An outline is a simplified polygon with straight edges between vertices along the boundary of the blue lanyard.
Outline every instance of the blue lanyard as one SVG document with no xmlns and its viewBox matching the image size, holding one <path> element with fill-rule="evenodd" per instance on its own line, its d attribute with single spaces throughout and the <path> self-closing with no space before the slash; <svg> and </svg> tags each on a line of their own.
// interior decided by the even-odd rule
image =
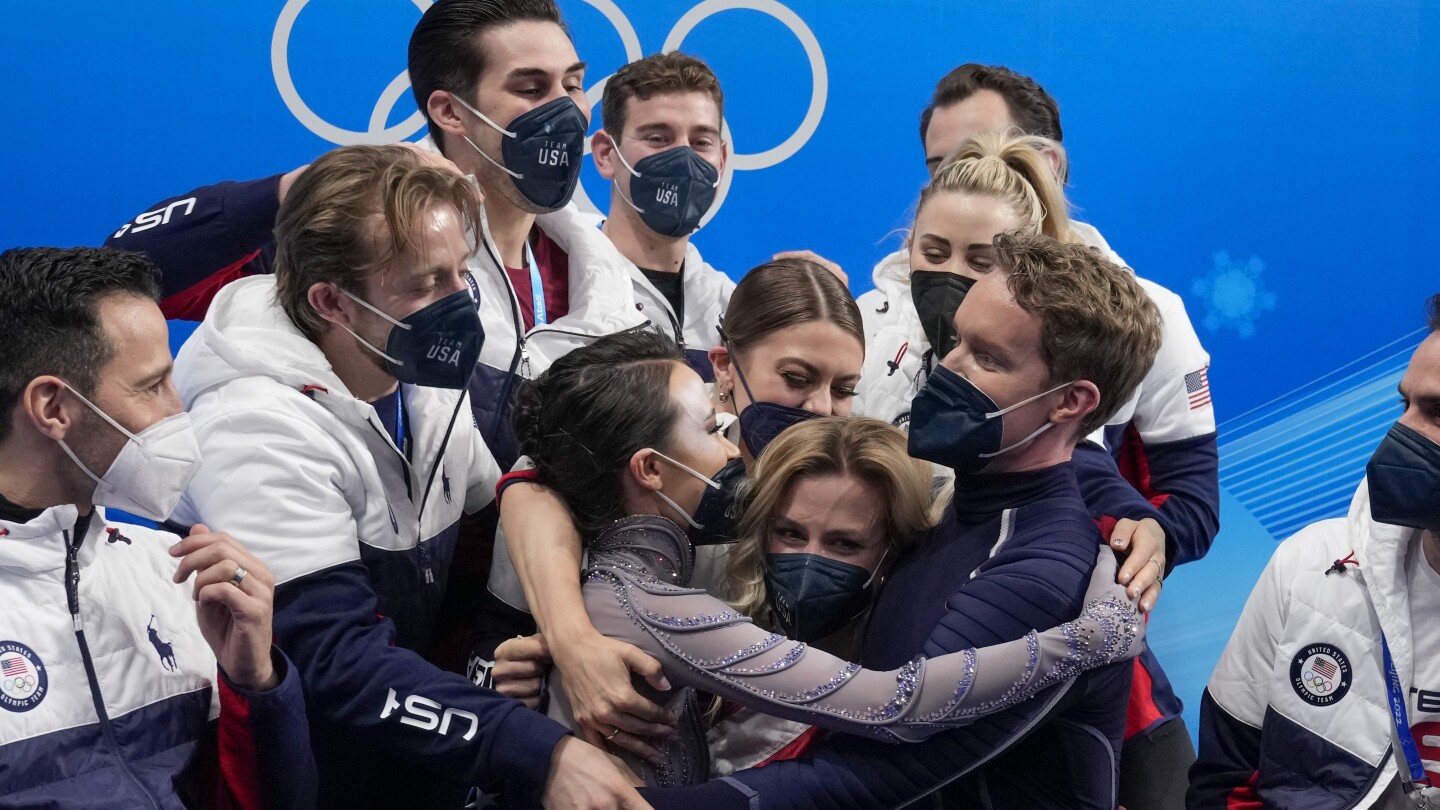
<svg viewBox="0 0 1440 810">
<path fill-rule="evenodd" d="M 1396 727 L 1400 745 L 1409 770 L 1410 781 L 1415 784 L 1429 784 L 1428 779 L 1409 724 L 1404 691 L 1394 665 L 1388 645 L 1382 632 L 1381 637 L 1391 718 Z"/>
<path fill-rule="evenodd" d="M 395 436 L 396 447 L 407 459 L 409 456 L 406 441 L 406 434 L 405 411 L 403 404 L 403 385 L 397 387 L 396 395 Z"/>
<path fill-rule="evenodd" d="M 538 326 L 547 323 L 547 310 L 542 278 L 533 251 L 527 242 L 525 246 L 525 253 L 528 261 L 530 273 L 530 280 L 534 313 L 534 324 Z"/>
</svg>

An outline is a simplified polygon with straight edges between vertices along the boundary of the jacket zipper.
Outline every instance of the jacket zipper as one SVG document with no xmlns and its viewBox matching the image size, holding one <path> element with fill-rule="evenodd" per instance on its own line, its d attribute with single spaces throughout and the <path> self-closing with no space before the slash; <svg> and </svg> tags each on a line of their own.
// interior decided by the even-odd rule
<svg viewBox="0 0 1440 810">
<path fill-rule="evenodd" d="M 101 694 L 95 667 L 84 632 L 80 611 L 79 590 L 80 576 L 77 559 L 79 547 L 84 537 L 75 537 L 72 532 L 63 532 L 66 545 L 66 589 L 67 601 L 72 618 L 72 623 L 88 679 L 93 703 L 105 738 L 114 753 L 120 768 L 154 810 L 160 810 L 159 802 L 139 779 L 129 765 L 117 740 Z"/>
</svg>

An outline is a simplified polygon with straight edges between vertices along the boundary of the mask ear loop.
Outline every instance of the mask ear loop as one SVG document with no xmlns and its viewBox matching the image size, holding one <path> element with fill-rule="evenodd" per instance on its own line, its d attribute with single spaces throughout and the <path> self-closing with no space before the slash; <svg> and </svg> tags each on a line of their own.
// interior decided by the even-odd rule
<svg viewBox="0 0 1440 810">
<path fill-rule="evenodd" d="M 658 457 L 671 463 L 704 482 L 713 489 L 720 490 L 720 484 L 709 477 L 703 475 L 686 465 L 652 448 L 652 452 Z M 659 497 L 678 514 L 682 516 L 691 527 L 698 530 L 705 527 L 695 521 L 692 515 L 682 509 L 669 497 L 660 490 L 656 490 L 655 494 Z"/>
<path fill-rule="evenodd" d="M 633 168 L 621 154 L 618 140 L 611 138 L 612 144 L 614 148 L 616 156 L 634 178 L 644 176 Z M 625 191 L 621 190 L 618 182 L 612 181 L 612 185 L 628 205 L 638 213 L 645 214 L 645 210 L 636 205 Z"/>
<path fill-rule="evenodd" d="M 451 93 L 451 97 L 463 107 L 479 118 L 485 123 L 502 134 L 513 139 L 517 137 L 516 133 L 507 130 L 495 123 L 489 118 L 466 102 L 455 93 Z M 462 136 L 483 158 L 502 171 L 516 179 L 523 179 L 524 175 L 513 171 L 492 158 L 467 135 Z"/>
<path fill-rule="evenodd" d="M 718 329 L 722 340 L 722 343 L 727 350 L 733 367 L 751 404 L 754 404 L 756 400 L 750 390 L 744 373 L 738 361 L 738 357 L 724 332 L 723 328 Z"/>
<path fill-rule="evenodd" d="M 132 442 L 140 443 L 138 437 L 122 426 L 67 382 L 61 381 L 64 387 L 104 421 L 124 435 Z M 63 439 L 59 439 L 57 443 L 71 460 L 89 477 L 98 485 L 103 483 L 102 478 L 98 476 L 83 463 Z"/>
<path fill-rule="evenodd" d="M 980 453 L 977 457 L 989 459 L 1008 452 L 1031 441 L 1052 427 L 1054 423 L 1047 420 L 1044 424 L 1027 436 L 1009 446 L 991 453 Z M 1060 385 L 998 411 L 987 414 L 985 418 L 989 419 L 1006 414 L 1059 390 L 1073 384 L 1075 380 Z"/>
<path fill-rule="evenodd" d="M 389 323 L 394 327 L 406 330 L 412 330 L 412 326 L 398 321 L 362 299 L 341 288 L 340 292 Z M 342 324 L 335 324 L 352 336 L 356 341 L 388 362 L 401 367 L 405 367 L 406 363 L 390 356 L 361 337 L 355 332 Z"/>
</svg>

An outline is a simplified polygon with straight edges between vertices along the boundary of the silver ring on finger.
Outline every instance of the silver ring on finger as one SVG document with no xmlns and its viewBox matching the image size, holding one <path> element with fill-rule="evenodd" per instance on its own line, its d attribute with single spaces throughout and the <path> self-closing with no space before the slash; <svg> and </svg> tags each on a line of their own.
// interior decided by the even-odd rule
<svg viewBox="0 0 1440 810">
<path fill-rule="evenodd" d="M 1157 574 L 1163 576 L 1163 567 L 1160 563 L 1156 558 L 1152 557 L 1146 562 L 1155 564 L 1157 569 Z"/>
<path fill-rule="evenodd" d="M 248 573 L 247 569 L 242 565 L 237 565 L 236 570 L 229 581 L 236 587 L 240 588 Z"/>
<path fill-rule="evenodd" d="M 604 738 L 608 741 L 613 741 L 618 734 L 623 730 L 617 727 L 608 735 Z"/>
</svg>

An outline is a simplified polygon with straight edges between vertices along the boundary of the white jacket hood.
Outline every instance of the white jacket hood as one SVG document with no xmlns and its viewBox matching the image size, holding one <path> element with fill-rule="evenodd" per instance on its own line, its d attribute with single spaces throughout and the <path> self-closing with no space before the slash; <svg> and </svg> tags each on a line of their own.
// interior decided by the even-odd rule
<svg viewBox="0 0 1440 810">
<path fill-rule="evenodd" d="M 275 300 L 276 283 L 274 275 L 260 275 L 231 282 L 217 294 L 205 319 L 177 355 L 174 382 L 188 408 L 202 392 L 234 380 L 247 377 L 262 377 L 274 380 L 290 388 L 300 389 L 306 386 L 320 386 L 334 393 L 349 393 L 318 346 L 299 330 Z"/>
</svg>

